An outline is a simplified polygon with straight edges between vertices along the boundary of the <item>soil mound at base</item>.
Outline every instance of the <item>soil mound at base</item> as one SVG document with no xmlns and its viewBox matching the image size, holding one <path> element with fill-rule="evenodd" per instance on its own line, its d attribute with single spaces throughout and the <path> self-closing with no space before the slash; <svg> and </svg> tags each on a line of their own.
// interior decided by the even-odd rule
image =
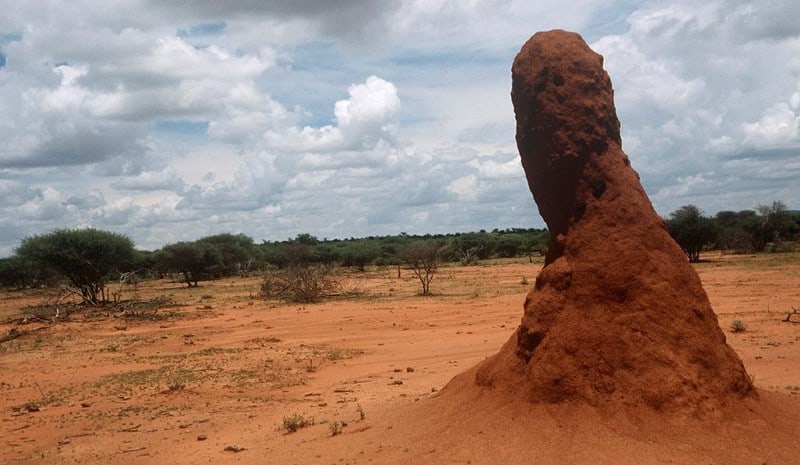
<svg viewBox="0 0 800 465">
<path fill-rule="evenodd" d="M 322 437 L 324 433 L 308 431 L 295 438 L 297 444 L 288 463 L 301 464 L 402 464 L 425 465 L 458 464 L 485 465 L 588 465 L 603 464 L 626 465 L 694 465 L 698 464 L 741 465 L 765 464 L 774 465 L 797 465 L 797 442 L 800 437 L 800 399 L 771 392 L 763 392 L 760 398 L 745 397 L 735 407 L 702 419 L 690 416 L 664 415 L 649 409 L 610 412 L 606 409 L 587 406 L 584 402 L 532 403 L 502 391 L 493 391 L 477 386 L 474 381 L 478 369 L 474 368 L 454 378 L 437 396 L 384 412 L 371 412 L 366 422 L 349 425 L 340 436 Z"/>
</svg>

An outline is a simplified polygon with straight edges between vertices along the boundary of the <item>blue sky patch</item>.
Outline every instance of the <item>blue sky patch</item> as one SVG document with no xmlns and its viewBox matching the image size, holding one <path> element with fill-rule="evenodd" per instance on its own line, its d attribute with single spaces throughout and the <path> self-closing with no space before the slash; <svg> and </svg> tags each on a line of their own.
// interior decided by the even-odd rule
<svg viewBox="0 0 800 465">
<path fill-rule="evenodd" d="M 222 21 L 218 21 L 214 22 L 202 23 L 194 25 L 187 29 L 182 29 L 177 31 L 177 36 L 180 37 L 206 36 L 211 35 L 217 35 L 223 32 L 227 26 L 226 22 Z"/>
</svg>

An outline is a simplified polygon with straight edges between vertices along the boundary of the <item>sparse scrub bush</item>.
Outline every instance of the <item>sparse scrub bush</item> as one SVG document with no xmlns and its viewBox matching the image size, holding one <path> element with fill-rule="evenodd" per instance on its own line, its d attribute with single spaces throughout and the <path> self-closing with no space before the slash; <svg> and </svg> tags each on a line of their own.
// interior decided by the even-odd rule
<svg viewBox="0 0 800 465">
<path fill-rule="evenodd" d="M 742 332 L 746 331 L 746 327 L 744 323 L 741 319 L 734 319 L 731 323 L 730 328 L 731 332 Z"/>
<path fill-rule="evenodd" d="M 321 266 L 292 266 L 284 269 L 267 272 L 261 287 L 261 296 L 268 298 L 276 298 L 299 303 L 311 303 L 316 302 L 326 297 L 337 293 L 341 287 L 339 281 L 333 277 L 329 269 Z"/>
<path fill-rule="evenodd" d="M 304 427 L 315 425 L 315 421 L 313 417 L 308 418 L 298 413 L 294 413 L 293 415 L 283 418 L 283 429 L 289 433 L 293 433 Z"/>
<path fill-rule="evenodd" d="M 329 427 L 331 435 L 332 436 L 336 436 L 342 433 L 342 429 L 345 425 L 346 427 L 346 422 L 342 421 L 338 421 L 334 420 L 334 421 L 329 422 Z"/>
</svg>

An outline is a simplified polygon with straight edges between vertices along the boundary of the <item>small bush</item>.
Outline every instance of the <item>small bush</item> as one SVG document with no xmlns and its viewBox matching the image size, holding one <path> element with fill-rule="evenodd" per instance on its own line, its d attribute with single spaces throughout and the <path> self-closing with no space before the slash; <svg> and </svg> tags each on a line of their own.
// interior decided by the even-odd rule
<svg viewBox="0 0 800 465">
<path fill-rule="evenodd" d="M 740 319 L 734 319 L 731 323 L 730 328 L 731 332 L 742 332 L 746 331 L 746 328 L 744 322 Z"/>
<path fill-rule="evenodd" d="M 261 287 L 261 296 L 268 298 L 276 298 L 298 303 L 310 303 L 317 302 L 325 297 L 336 294 L 341 287 L 340 283 L 333 277 L 328 268 L 317 266 L 295 266 L 267 273 Z"/>
<path fill-rule="evenodd" d="M 342 433 L 342 429 L 345 425 L 346 427 L 346 422 L 342 421 L 333 421 L 329 422 L 329 427 L 331 435 L 332 436 L 336 436 Z"/>
<path fill-rule="evenodd" d="M 283 417 L 283 429 L 289 433 L 293 433 L 304 427 L 310 426 L 316 424 L 313 418 L 307 418 L 302 415 L 298 413 L 294 413 L 294 414 L 288 417 Z"/>
</svg>

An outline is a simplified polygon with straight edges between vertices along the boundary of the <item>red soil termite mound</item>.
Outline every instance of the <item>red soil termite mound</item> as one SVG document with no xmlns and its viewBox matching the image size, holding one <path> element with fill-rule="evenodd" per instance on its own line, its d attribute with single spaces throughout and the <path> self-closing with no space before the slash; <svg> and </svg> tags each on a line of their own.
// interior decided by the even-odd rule
<svg viewBox="0 0 800 465">
<path fill-rule="evenodd" d="M 502 388 L 536 402 L 582 401 L 595 406 L 611 405 L 648 406 L 655 410 L 700 413 L 717 410 L 730 401 L 757 395 L 740 359 L 726 342 L 700 280 L 654 210 L 621 146 L 620 126 L 614 105 L 612 86 L 601 56 L 592 51 L 578 34 L 562 31 L 539 32 L 529 39 L 515 59 L 512 70 L 512 97 L 517 123 L 517 143 L 530 189 L 552 236 L 545 264 L 525 302 L 525 312 L 519 328 L 498 354 L 486 361 L 476 372 L 478 385 Z"/>
<path fill-rule="evenodd" d="M 517 118 L 517 140 L 530 188 L 553 237 L 545 264 L 525 302 L 525 311 L 520 327 L 498 353 L 455 377 L 437 394 L 379 415 L 372 423 L 344 434 L 345 441 L 330 440 L 322 450 L 305 444 L 292 451 L 297 463 L 330 463 L 334 462 L 433 465 L 445 463 L 499 464 L 697 464 L 797 464 L 797 446 L 800 429 L 800 402 L 783 394 L 763 390 L 758 396 L 738 356 L 727 344 L 698 277 L 652 207 L 623 151 L 609 78 L 602 68 L 602 57 L 591 51 L 578 34 L 553 31 L 536 34 L 526 43 L 514 62 L 512 98 Z"/>
</svg>

